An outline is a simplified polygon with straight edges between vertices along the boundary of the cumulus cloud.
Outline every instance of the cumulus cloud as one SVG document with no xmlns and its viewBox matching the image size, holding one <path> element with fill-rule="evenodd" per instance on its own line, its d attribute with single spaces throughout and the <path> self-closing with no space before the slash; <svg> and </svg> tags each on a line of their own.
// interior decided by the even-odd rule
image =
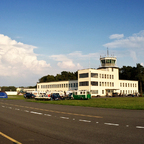
<svg viewBox="0 0 144 144">
<path fill-rule="evenodd" d="M 120 39 L 124 37 L 124 34 L 114 34 L 109 37 L 111 39 Z"/>
<path fill-rule="evenodd" d="M 134 34 L 131 36 L 124 39 L 125 38 L 121 39 L 119 39 L 112 41 L 114 42 L 107 43 L 103 45 L 104 47 L 113 48 L 140 48 L 138 49 L 143 48 L 144 44 L 144 30 L 139 33 L 135 34 Z"/>
<path fill-rule="evenodd" d="M 74 52 L 67 54 L 54 55 L 50 56 L 51 59 L 57 62 L 57 66 L 63 70 L 69 70 L 74 71 L 85 68 L 88 68 L 90 64 L 90 60 L 91 62 L 94 61 L 95 61 L 99 60 L 100 54 L 98 53 L 94 53 L 82 54 L 82 52 L 80 51 L 74 51 Z M 97 63 L 94 62 L 94 65 Z M 92 66 L 94 67 L 96 66 L 94 66 Z"/>
<path fill-rule="evenodd" d="M 62 69 L 70 69 L 68 70 L 76 69 L 80 69 L 83 67 L 78 63 L 74 64 L 73 60 L 69 58 L 65 55 L 53 55 L 49 57 L 56 61 L 58 61 L 57 66 L 58 66 Z"/>
<path fill-rule="evenodd" d="M 136 33 L 131 36 L 124 38 L 123 38 L 121 34 L 121 39 L 117 39 L 112 41 L 112 42 L 104 44 L 103 46 L 105 47 L 112 48 L 116 48 L 120 50 L 121 54 L 121 55 L 125 56 L 125 55 L 129 56 L 128 55 L 132 58 L 135 63 L 137 63 L 138 61 L 138 64 L 140 60 L 141 61 L 140 59 L 143 57 L 144 51 L 144 30 L 143 30 L 138 33 Z M 115 33 L 114 35 L 111 35 L 110 38 L 111 39 L 115 37 L 115 38 L 117 37 Z M 120 53 L 117 54 L 120 55 Z"/>
<path fill-rule="evenodd" d="M 24 44 L 20 42 L 13 40 L 7 36 L 0 34 L 0 72 L 0 77 L 4 76 L 13 77 L 28 77 L 33 74 L 33 75 L 38 74 L 42 74 L 46 69 L 50 67 L 50 64 L 47 64 L 46 61 L 42 60 L 37 60 L 37 55 L 32 51 L 37 47 L 30 45 Z"/>
</svg>

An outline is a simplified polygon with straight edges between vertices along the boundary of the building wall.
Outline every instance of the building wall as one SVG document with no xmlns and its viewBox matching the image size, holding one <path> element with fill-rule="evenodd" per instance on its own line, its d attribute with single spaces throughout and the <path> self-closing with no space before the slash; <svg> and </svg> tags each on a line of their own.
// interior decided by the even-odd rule
<svg viewBox="0 0 144 144">
<path fill-rule="evenodd" d="M 87 69 L 79 70 L 78 73 L 78 80 L 68 81 L 49 82 L 41 83 L 37 83 L 37 90 L 39 93 L 46 92 L 64 92 L 76 90 L 85 90 L 90 91 L 92 96 L 96 96 L 99 95 L 101 96 L 112 95 L 112 93 L 116 92 L 120 94 L 134 94 L 138 93 L 138 81 L 124 80 L 119 80 L 119 69 L 117 68 L 100 68 L 98 69 Z"/>
<path fill-rule="evenodd" d="M 117 68 L 102 68 L 98 69 L 89 69 L 79 70 L 78 73 L 78 89 L 81 90 L 86 90 L 91 91 L 92 96 L 98 96 L 96 95 L 104 96 L 108 94 L 112 95 L 113 92 L 122 93 L 126 92 L 124 93 L 130 94 L 137 93 L 138 91 L 138 81 L 131 81 L 119 80 L 119 69 Z M 121 86 L 120 88 L 120 83 L 127 83 L 128 86 L 129 84 L 129 87 L 125 87 Z M 136 87 L 131 87 L 130 88 L 130 83 L 135 86 Z"/>
<path fill-rule="evenodd" d="M 57 91 L 65 92 L 75 90 L 79 89 L 78 88 L 78 81 L 76 80 L 71 80 L 69 81 L 65 81 L 51 82 L 37 83 L 37 90 L 39 93 L 50 92 L 59 92 Z"/>
<path fill-rule="evenodd" d="M 123 80 L 122 80 L 119 80 L 119 86 L 120 88 L 119 93 L 124 94 L 134 94 L 138 93 L 138 81 Z"/>
</svg>

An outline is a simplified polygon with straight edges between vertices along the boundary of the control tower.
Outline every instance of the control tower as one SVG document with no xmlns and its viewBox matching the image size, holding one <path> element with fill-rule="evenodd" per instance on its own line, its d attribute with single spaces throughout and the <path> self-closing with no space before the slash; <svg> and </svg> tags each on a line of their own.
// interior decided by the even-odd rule
<svg viewBox="0 0 144 144">
<path fill-rule="evenodd" d="M 116 57 L 112 56 L 110 58 L 109 53 L 108 49 L 107 48 L 107 56 L 105 57 L 100 57 L 101 67 L 104 68 L 117 68 L 116 63 L 117 60 Z"/>
</svg>

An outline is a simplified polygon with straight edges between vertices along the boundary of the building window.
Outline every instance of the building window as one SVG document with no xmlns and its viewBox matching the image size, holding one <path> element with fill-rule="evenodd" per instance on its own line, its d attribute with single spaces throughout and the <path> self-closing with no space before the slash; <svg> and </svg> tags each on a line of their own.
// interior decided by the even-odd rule
<svg viewBox="0 0 144 144">
<path fill-rule="evenodd" d="M 111 81 L 110 83 L 110 88 L 111 86 Z"/>
<path fill-rule="evenodd" d="M 107 86 L 109 86 L 109 82 L 107 82 Z"/>
<path fill-rule="evenodd" d="M 78 87 L 78 83 L 76 83 L 76 87 Z"/>
<path fill-rule="evenodd" d="M 124 84 L 123 82 L 123 86 L 124 88 Z"/>
<path fill-rule="evenodd" d="M 122 83 L 120 83 L 120 87 L 122 87 Z"/>
<path fill-rule="evenodd" d="M 111 80 L 111 76 L 110 74 L 110 78 Z"/>
<path fill-rule="evenodd" d="M 101 86 L 101 82 L 99 82 L 100 87 Z"/>
<path fill-rule="evenodd" d="M 89 86 L 89 82 L 87 81 L 83 81 L 85 82 L 79 82 L 79 86 Z"/>
<path fill-rule="evenodd" d="M 91 77 L 98 78 L 98 73 L 91 73 Z"/>
<path fill-rule="evenodd" d="M 107 73 L 107 79 L 109 79 L 109 75 Z"/>
<path fill-rule="evenodd" d="M 79 74 L 79 78 L 86 78 L 90 75 L 87 73 L 81 73 L 83 74 Z"/>
<path fill-rule="evenodd" d="M 101 78 L 101 74 L 99 74 L 100 79 Z"/>
<path fill-rule="evenodd" d="M 102 82 L 102 86 L 104 86 L 104 82 Z"/>
<path fill-rule="evenodd" d="M 75 84 L 74 82 L 74 86 L 75 88 Z"/>
<path fill-rule="evenodd" d="M 125 83 L 125 87 L 127 87 L 127 83 Z"/>
<path fill-rule="evenodd" d="M 102 94 L 104 94 L 104 90 L 102 90 Z"/>
<path fill-rule="evenodd" d="M 112 79 L 114 79 L 114 75 L 112 75 Z"/>
<path fill-rule="evenodd" d="M 91 90 L 91 94 L 98 94 L 98 90 Z"/>
<path fill-rule="evenodd" d="M 137 84 L 135 84 L 135 87 L 137 87 Z"/>
<path fill-rule="evenodd" d="M 106 78 L 106 73 L 105 75 L 105 80 Z"/>
<path fill-rule="evenodd" d="M 91 85 L 94 86 L 98 86 L 98 82 L 94 81 L 91 81 Z"/>
<path fill-rule="evenodd" d="M 104 78 L 104 74 L 102 74 L 102 78 Z"/>
</svg>

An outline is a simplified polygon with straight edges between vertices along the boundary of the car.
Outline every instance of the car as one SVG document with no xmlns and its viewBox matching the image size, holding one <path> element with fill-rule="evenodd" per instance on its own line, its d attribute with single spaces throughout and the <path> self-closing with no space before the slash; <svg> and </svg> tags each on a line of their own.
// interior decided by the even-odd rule
<svg viewBox="0 0 144 144">
<path fill-rule="evenodd" d="M 33 94 L 31 93 L 25 93 L 24 96 L 24 98 L 30 98 L 28 99 L 32 98 L 34 98 L 37 97 Z"/>
<path fill-rule="evenodd" d="M 51 98 L 54 100 L 59 100 L 60 99 L 56 93 L 52 93 L 54 94 L 51 94 Z"/>
<path fill-rule="evenodd" d="M 73 93 L 69 93 L 68 95 L 68 99 L 75 99 L 73 97 Z"/>
</svg>

